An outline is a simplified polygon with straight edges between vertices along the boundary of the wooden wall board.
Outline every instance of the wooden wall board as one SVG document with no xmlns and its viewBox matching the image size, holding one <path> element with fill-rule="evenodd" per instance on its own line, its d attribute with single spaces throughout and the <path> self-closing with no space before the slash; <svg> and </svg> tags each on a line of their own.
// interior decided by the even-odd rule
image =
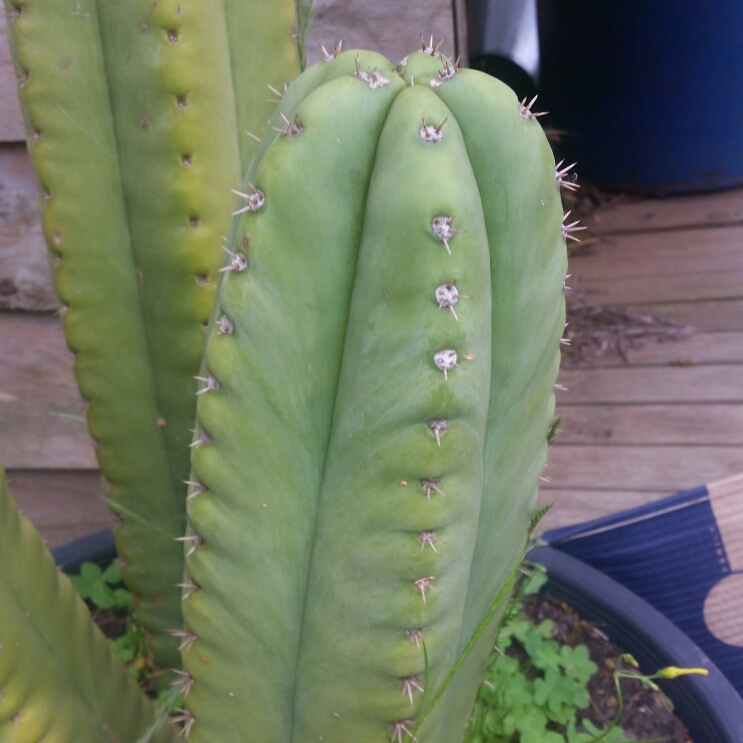
<svg viewBox="0 0 743 743">
<path fill-rule="evenodd" d="M 700 445 L 743 446 L 743 403 L 731 404 L 691 404 L 559 405 L 555 414 L 562 418 L 555 444 L 658 445 L 670 445 L 691 446 Z"/>
<path fill-rule="evenodd" d="M 453 16 L 454 30 L 456 41 L 455 48 L 456 56 L 460 58 L 460 66 L 465 67 L 470 67 L 469 50 L 469 39 L 467 25 L 467 4 L 466 0 L 453 0 Z"/>
<path fill-rule="evenodd" d="M 0 144 L 0 309 L 19 309 L 37 311 L 53 310 L 58 306 L 38 212 L 36 184 L 30 162 L 23 143 Z"/>
<path fill-rule="evenodd" d="M 743 188 L 724 190 L 712 193 L 680 197 L 655 198 L 621 197 L 609 199 L 608 203 L 587 215 L 583 221 L 594 231 L 604 234 L 647 232 L 658 230 L 715 226 L 737 224 L 743 224 Z"/>
<path fill-rule="evenodd" d="M 0 145 L 0 309 L 19 309 L 35 311 L 45 311 L 56 308 L 57 303 L 49 269 L 36 202 L 36 187 L 30 163 L 22 145 Z M 315 0 L 315 16 L 308 41 L 308 57 L 310 64 L 320 58 L 319 42 L 331 48 L 342 38 L 345 48 L 367 48 L 381 52 L 395 62 L 419 46 L 419 33 L 433 34 L 436 40 L 444 39 L 444 50 L 453 54 L 455 43 L 454 7 L 451 0 L 400 3 L 395 0 Z M 0 18 L 0 142 L 24 140 L 25 134 L 16 99 L 15 78 L 7 44 L 5 18 L 4 14 Z M 458 27 L 459 36 L 463 38 L 464 31 Z"/>
<path fill-rule="evenodd" d="M 425 2 L 399 2 L 395 0 L 314 0 L 315 13 L 308 40 L 308 60 L 310 64 L 321 58 L 320 43 L 331 49 L 341 40 L 345 49 L 361 48 L 377 51 L 396 63 L 404 56 L 418 47 L 420 33 L 428 37 L 432 34 L 436 41 L 444 40 L 442 51 L 453 56 L 457 45 L 465 43 L 464 16 L 460 8 L 455 32 L 453 0 L 429 0 Z M 5 13 L 0 15 L 0 141 L 21 141 L 25 139 L 25 129 L 17 99 L 15 73 L 8 45 Z M 463 0 L 455 0 L 460 6 Z"/>
<path fill-rule="evenodd" d="M 424 2 L 400 2 L 396 0 L 314 0 L 314 14 L 307 45 L 309 64 L 322 58 L 318 44 L 324 44 L 329 50 L 335 47 L 339 40 L 343 40 L 343 49 L 366 49 L 379 52 L 395 63 L 420 46 L 419 34 L 427 39 L 433 34 L 435 43 L 443 39 L 442 51 L 449 56 L 454 54 L 456 42 L 452 0 L 428 0 Z"/>
<path fill-rule="evenodd" d="M 545 475 L 548 487 L 569 490 L 576 489 L 641 490 L 663 491 L 668 495 L 743 472 L 743 448 L 739 446 L 616 446 L 555 444 L 550 449 Z"/>
<path fill-rule="evenodd" d="M 671 403 L 703 402 L 734 403 L 743 402 L 743 374 L 740 365 L 717 365 L 678 367 L 638 367 L 587 369 L 561 369 L 557 383 L 567 388 L 567 392 L 558 388 L 556 392 L 558 405 L 584 404 Z"/>
<path fill-rule="evenodd" d="M 15 71 L 10 52 L 7 35 L 7 20 L 4 12 L 0 12 L 0 142 L 25 141 L 25 127 L 22 117 L 17 95 Z"/>
<path fill-rule="evenodd" d="M 97 468 L 92 441 L 88 434 L 84 417 L 85 406 L 78 392 L 73 373 L 73 355 L 67 350 L 59 318 L 52 316 L 0 312 L 0 459 L 10 469 Z"/>
<path fill-rule="evenodd" d="M 551 503 L 552 507 L 537 527 L 537 532 L 541 533 L 550 529 L 581 523 L 613 514 L 623 510 L 641 506 L 672 494 L 662 491 L 596 490 L 561 489 L 542 486 L 537 501 L 537 506 L 542 507 Z"/>
<path fill-rule="evenodd" d="M 701 333 L 691 332 L 689 336 L 659 340 L 652 338 L 646 339 L 641 346 L 625 349 L 626 361 L 617 354 L 594 358 L 590 355 L 583 359 L 565 356 L 563 360 L 563 368 L 596 368 L 659 365 L 691 365 L 719 363 L 736 363 L 743 364 L 743 331 L 729 331 L 725 332 Z"/>
<path fill-rule="evenodd" d="M 36 526 L 50 548 L 85 535 L 112 526 L 105 500 L 105 485 L 98 471 L 40 471 L 8 470 L 7 475 L 8 487 L 20 509 Z"/>
</svg>

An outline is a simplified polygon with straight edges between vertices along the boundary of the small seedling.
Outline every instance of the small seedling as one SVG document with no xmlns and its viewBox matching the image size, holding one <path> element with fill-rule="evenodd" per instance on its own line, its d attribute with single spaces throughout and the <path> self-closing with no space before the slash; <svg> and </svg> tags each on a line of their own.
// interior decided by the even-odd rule
<svg viewBox="0 0 743 743">
<path fill-rule="evenodd" d="M 525 566 L 520 583 L 505 614 L 468 729 L 467 743 L 587 743 L 597 736 L 578 728 L 577 713 L 589 705 L 587 683 L 598 668 L 589 658 L 587 647 L 580 645 L 572 648 L 552 640 L 553 623 L 548 619 L 536 626 L 520 612 L 520 602 L 523 597 L 538 592 L 547 580 L 543 570 L 535 566 Z M 623 739 L 622 729 L 617 726 L 603 741 L 614 743 Z M 601 736 L 607 731 L 596 730 Z"/>
<path fill-rule="evenodd" d="M 150 670 L 151 662 L 147 652 L 144 631 L 136 619 L 134 612 L 134 603 L 130 592 L 122 586 L 121 567 L 116 560 L 104 571 L 97 564 L 90 562 L 83 562 L 79 575 L 70 576 L 71 582 L 81 597 L 94 606 L 93 619 L 99 617 L 104 610 L 117 610 L 126 615 L 126 631 L 118 637 L 111 639 L 112 648 L 123 661 L 129 663 L 139 676 L 144 676 Z"/>
<path fill-rule="evenodd" d="M 557 417 L 552 423 L 549 431 L 547 435 L 547 442 L 550 446 L 555 440 L 556 436 L 559 432 L 559 427 L 562 421 L 562 417 Z"/>
</svg>

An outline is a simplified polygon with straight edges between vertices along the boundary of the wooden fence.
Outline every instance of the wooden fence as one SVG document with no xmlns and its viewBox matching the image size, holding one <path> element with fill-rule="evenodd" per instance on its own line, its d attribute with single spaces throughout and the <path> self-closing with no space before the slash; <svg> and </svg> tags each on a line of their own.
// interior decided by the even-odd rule
<svg viewBox="0 0 743 743">
<path fill-rule="evenodd" d="M 59 318 L 55 314 L 57 305 L 37 208 L 36 186 L 25 146 L 25 130 L 17 100 L 15 73 L 8 48 L 6 18 L 0 13 L 0 459 L 7 469 L 10 487 L 21 508 L 36 523 L 51 546 L 108 525 L 108 516 L 103 497 L 104 489 L 84 419 L 84 409 L 72 373 L 73 358 L 66 347 Z M 463 1 L 439 0 L 400 2 L 396 0 L 316 0 L 314 21 L 308 42 L 308 63 L 320 58 L 319 43 L 332 48 L 342 39 L 344 49 L 363 48 L 376 50 L 395 62 L 417 47 L 420 34 L 444 40 L 443 50 L 450 54 L 464 44 Z"/>
</svg>

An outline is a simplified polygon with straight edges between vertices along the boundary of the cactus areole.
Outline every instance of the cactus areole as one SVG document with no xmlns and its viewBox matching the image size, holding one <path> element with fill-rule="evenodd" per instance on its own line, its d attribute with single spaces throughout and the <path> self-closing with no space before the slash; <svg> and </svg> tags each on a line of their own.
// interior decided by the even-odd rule
<svg viewBox="0 0 743 743">
<path fill-rule="evenodd" d="M 476 634 L 523 552 L 526 531 L 545 461 L 564 318 L 565 239 L 554 158 L 538 122 L 522 113 L 512 90 L 482 73 L 457 68 L 431 49 L 413 54 L 396 67 L 379 55 L 352 50 L 310 67 L 284 94 L 239 192 L 200 378 L 189 493 L 183 604 L 182 653 L 189 691 L 180 718 L 191 741 L 278 743 L 405 743 L 459 743 L 497 630 L 498 613 Z M 437 703 L 422 716 L 423 699 Z M 450 675 L 468 644 L 472 650 Z"/>
</svg>

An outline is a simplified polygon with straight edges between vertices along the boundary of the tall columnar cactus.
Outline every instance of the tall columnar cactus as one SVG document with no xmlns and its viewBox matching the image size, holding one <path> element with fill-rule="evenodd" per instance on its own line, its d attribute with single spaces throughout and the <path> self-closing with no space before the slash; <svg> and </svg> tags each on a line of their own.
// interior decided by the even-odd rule
<svg viewBox="0 0 743 743">
<path fill-rule="evenodd" d="M 179 633 L 189 692 L 183 718 L 191 741 L 278 743 L 460 742 L 499 618 L 491 609 L 523 551 L 527 526 L 545 459 L 564 316 L 565 236 L 554 158 L 534 114 L 505 86 L 481 73 L 458 69 L 429 48 L 411 56 L 396 70 L 383 57 L 365 52 L 347 52 L 311 67 L 287 92 L 243 184 L 244 207 L 230 231 L 223 277 L 209 328 L 194 437 L 183 599 L 185 626 Z M 436 703 L 423 722 L 423 695 Z"/>
<path fill-rule="evenodd" d="M 28 132 L 28 146 L 40 186 L 40 208 L 68 343 L 76 355 L 75 372 L 83 397 L 90 402 L 88 420 L 103 475 L 110 483 L 109 504 L 122 523 L 116 537 L 126 582 L 136 597 L 140 621 L 150 631 L 156 662 L 165 667 L 178 664 L 176 641 L 163 630 L 181 625 L 178 583 L 183 569 L 182 546 L 173 540 L 184 535 L 190 435 L 195 407 L 196 381 L 221 258 L 220 235 L 227 231 L 236 196 L 230 192 L 242 179 L 273 106 L 267 84 L 278 88 L 297 74 L 293 0 L 126 0 L 5 0 L 11 44 Z"/>
</svg>

